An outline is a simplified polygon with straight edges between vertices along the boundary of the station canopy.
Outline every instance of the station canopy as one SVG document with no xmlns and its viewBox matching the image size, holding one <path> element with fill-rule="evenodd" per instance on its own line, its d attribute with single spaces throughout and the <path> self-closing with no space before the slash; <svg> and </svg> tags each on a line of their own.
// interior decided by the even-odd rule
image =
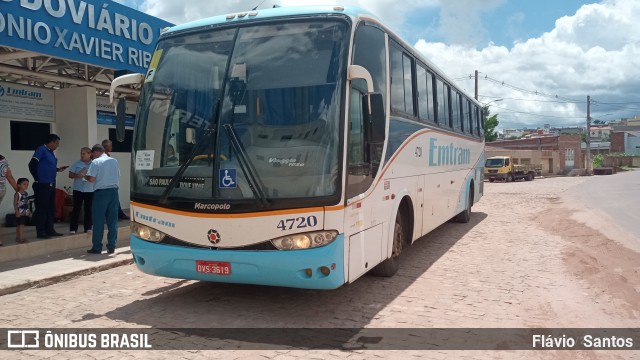
<svg viewBox="0 0 640 360">
<path fill-rule="evenodd" d="M 106 95 L 112 80 L 119 75 L 133 72 L 144 73 L 153 53 L 156 42 L 162 30 L 174 25 L 113 1 L 86 0 L 82 1 L 3 0 L 0 10 L 0 81 L 55 89 L 79 86 L 91 86 L 96 88 L 98 95 Z M 129 94 L 138 94 L 132 88 Z"/>
<path fill-rule="evenodd" d="M 0 81 L 30 85 L 55 89 L 77 86 L 91 86 L 96 88 L 99 96 L 108 94 L 109 85 L 114 77 L 114 69 L 82 63 L 29 51 L 22 50 L 0 45 Z"/>
</svg>

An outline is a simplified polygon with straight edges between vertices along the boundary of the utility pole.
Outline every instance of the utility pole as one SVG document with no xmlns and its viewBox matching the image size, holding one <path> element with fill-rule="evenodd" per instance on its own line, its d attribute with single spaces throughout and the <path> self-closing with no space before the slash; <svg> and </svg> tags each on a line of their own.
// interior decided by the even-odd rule
<svg viewBox="0 0 640 360">
<path fill-rule="evenodd" d="M 587 123 L 586 130 L 586 152 L 587 150 L 586 159 L 586 171 L 587 175 L 591 175 L 592 173 L 592 161 L 591 154 L 590 131 L 591 124 L 590 111 L 590 96 L 587 96 L 587 119 L 586 125 Z"/>
<path fill-rule="evenodd" d="M 479 71 L 475 70 L 475 100 L 478 100 L 478 72 Z"/>
</svg>

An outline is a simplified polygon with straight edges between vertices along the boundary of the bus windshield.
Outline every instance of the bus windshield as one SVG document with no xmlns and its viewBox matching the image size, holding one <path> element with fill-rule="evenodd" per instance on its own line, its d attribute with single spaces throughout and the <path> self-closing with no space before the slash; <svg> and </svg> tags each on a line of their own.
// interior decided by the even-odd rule
<svg viewBox="0 0 640 360">
<path fill-rule="evenodd" d="M 312 20 L 291 23 L 265 24 L 246 27 L 217 29 L 166 37 L 159 42 L 147 74 L 141 95 L 133 148 L 132 197 L 173 201 L 216 201 L 264 204 L 284 200 L 335 197 L 339 190 L 340 119 L 347 39 L 347 24 L 334 20 Z"/>
</svg>

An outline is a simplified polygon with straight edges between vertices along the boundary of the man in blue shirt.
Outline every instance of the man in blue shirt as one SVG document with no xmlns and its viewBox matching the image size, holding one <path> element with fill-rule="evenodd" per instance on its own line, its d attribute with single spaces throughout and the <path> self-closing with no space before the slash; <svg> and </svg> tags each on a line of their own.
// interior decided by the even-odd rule
<svg viewBox="0 0 640 360">
<path fill-rule="evenodd" d="M 36 225 L 37 237 L 46 239 L 52 236 L 62 236 L 63 234 L 56 232 L 54 228 L 55 204 L 56 177 L 57 173 L 65 170 L 69 166 L 57 167 L 57 159 L 54 152 L 59 146 L 60 138 L 57 134 L 48 134 L 47 143 L 37 148 L 28 166 L 31 174 L 34 180 L 32 187 L 34 191 L 36 209 L 33 216 Z"/>
<path fill-rule="evenodd" d="M 107 253 L 114 254 L 117 240 L 118 207 L 119 203 L 118 192 L 120 172 L 118 163 L 116 159 L 106 155 L 103 145 L 97 144 L 92 147 L 93 159 L 85 176 L 85 179 L 94 184 L 94 191 L 92 207 L 93 228 L 92 239 L 92 248 L 86 251 L 92 254 L 100 254 L 102 251 L 102 241 L 104 234 L 104 223 L 106 219 L 108 232 L 107 235 Z"/>
</svg>

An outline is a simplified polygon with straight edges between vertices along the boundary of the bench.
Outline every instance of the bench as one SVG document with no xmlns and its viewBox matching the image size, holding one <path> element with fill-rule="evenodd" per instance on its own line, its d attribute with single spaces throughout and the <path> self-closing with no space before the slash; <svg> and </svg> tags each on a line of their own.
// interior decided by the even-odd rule
<svg viewBox="0 0 640 360">
<path fill-rule="evenodd" d="M 597 168 L 593 169 L 593 174 L 596 175 L 611 175 L 615 173 L 615 172 L 614 168 L 610 167 L 600 167 L 602 168 Z"/>
</svg>

